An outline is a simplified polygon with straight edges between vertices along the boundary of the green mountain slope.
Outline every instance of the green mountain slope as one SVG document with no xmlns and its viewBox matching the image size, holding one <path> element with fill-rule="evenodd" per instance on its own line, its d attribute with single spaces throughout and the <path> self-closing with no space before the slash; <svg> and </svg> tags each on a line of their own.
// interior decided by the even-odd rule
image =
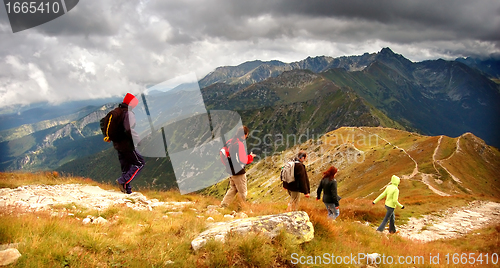
<svg viewBox="0 0 500 268">
<path fill-rule="evenodd" d="M 389 182 L 393 174 L 402 177 L 400 188 L 400 197 L 425 198 L 440 195 L 472 195 L 476 197 L 496 198 L 500 193 L 500 180 L 496 174 L 500 166 L 500 150 L 487 145 L 480 139 L 470 133 L 463 134 L 457 138 L 442 136 L 425 136 L 410 132 L 387 128 L 373 127 L 344 127 L 328 133 L 319 139 L 310 140 L 285 151 L 281 154 L 266 158 L 247 169 L 249 199 L 255 201 L 275 201 L 284 200 L 289 195 L 283 189 L 279 177 L 281 168 L 287 160 L 296 155 L 300 149 L 308 152 L 307 170 L 311 184 L 311 197 L 316 196 L 315 192 L 324 171 L 333 165 L 340 170 L 336 178 L 339 183 L 339 195 L 345 198 L 375 198 Z M 203 192 L 217 196 L 223 196 L 228 182 L 224 181 L 207 189 Z"/>
</svg>

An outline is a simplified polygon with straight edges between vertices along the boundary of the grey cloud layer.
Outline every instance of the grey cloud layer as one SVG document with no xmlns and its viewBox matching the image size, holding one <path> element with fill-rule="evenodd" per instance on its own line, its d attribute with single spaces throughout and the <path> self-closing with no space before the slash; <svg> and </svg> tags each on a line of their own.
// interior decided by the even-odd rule
<svg viewBox="0 0 500 268">
<path fill-rule="evenodd" d="M 469 1 L 389 0 L 314 1 L 292 0 L 266 1 L 261 0 L 249 1 L 152 1 L 83 0 L 66 15 L 40 26 L 13 34 L 8 23 L 5 9 L 0 8 L 0 105 L 47 100 L 58 101 L 108 96 L 140 91 L 143 87 L 194 71 L 200 78 L 217 66 L 238 64 L 248 60 L 260 59 L 265 60 L 276 59 L 288 62 L 319 55 L 340 56 L 375 52 L 387 46 L 413 60 L 421 60 L 442 57 L 451 59 L 455 57 L 473 55 L 486 55 L 500 52 L 500 0 Z"/>
</svg>

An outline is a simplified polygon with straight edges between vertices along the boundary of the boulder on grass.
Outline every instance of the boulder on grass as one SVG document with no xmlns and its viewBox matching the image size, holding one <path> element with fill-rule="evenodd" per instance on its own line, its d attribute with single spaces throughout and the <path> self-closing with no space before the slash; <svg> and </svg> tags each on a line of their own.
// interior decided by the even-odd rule
<svg viewBox="0 0 500 268">
<path fill-rule="evenodd" d="M 276 237 L 283 229 L 297 244 L 299 244 L 310 241 L 314 238 L 314 229 L 307 213 L 303 211 L 295 211 L 286 213 L 246 218 L 225 222 L 214 223 L 206 230 L 198 235 L 191 243 L 192 247 L 195 251 L 201 248 L 211 239 L 223 242 L 228 233 L 246 234 L 251 232 L 254 233 L 260 233 L 272 238 Z"/>
</svg>

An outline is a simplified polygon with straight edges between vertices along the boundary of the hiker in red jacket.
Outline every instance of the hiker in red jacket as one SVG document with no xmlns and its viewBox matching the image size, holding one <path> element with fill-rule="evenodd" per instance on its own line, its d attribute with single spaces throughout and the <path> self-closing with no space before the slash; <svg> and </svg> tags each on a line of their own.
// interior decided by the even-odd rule
<svg viewBox="0 0 500 268">
<path fill-rule="evenodd" d="M 121 166 L 122 174 L 116 181 L 120 186 L 120 190 L 125 193 L 130 194 L 132 193 L 130 182 L 135 179 L 144 166 L 145 162 L 142 156 L 136 151 L 135 146 L 139 141 L 139 137 L 134 128 L 136 123 L 135 119 L 135 115 L 132 110 L 132 109 L 136 107 L 138 103 L 138 99 L 134 95 L 127 93 L 123 101 L 119 106 L 125 114 L 124 116 L 123 125 L 125 129 L 124 138 L 117 141 L 113 141 L 113 147 L 117 150 L 119 159 Z"/>
<path fill-rule="evenodd" d="M 223 199 L 220 206 L 224 207 L 228 206 L 232 202 L 237 192 L 244 203 L 246 202 L 247 190 L 247 180 L 245 172 L 245 165 L 252 163 L 255 156 L 253 153 L 247 154 L 243 141 L 248 137 L 249 130 L 246 126 L 242 126 L 236 133 L 236 135 L 228 142 L 229 146 L 229 153 L 231 157 L 232 164 L 234 168 L 234 174 L 230 178 L 230 187 Z"/>
</svg>

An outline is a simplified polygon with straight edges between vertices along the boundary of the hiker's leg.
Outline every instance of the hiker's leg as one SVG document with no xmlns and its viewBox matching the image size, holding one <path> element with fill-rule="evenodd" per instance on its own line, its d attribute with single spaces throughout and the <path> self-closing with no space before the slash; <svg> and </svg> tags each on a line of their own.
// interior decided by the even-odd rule
<svg viewBox="0 0 500 268">
<path fill-rule="evenodd" d="M 389 220 L 394 211 L 394 208 L 391 208 L 385 205 L 386 211 L 387 209 L 386 214 L 381 224 L 377 229 L 377 231 L 383 232 L 387 223 Z"/>
<path fill-rule="evenodd" d="M 225 206 L 229 205 L 232 201 L 237 192 L 237 191 L 233 178 L 235 176 L 231 176 L 229 179 L 230 183 L 230 187 L 223 199 L 221 203 L 221 206 Z"/>
<path fill-rule="evenodd" d="M 241 174 L 243 175 L 235 175 L 234 178 L 234 183 L 238 193 L 243 202 L 246 202 L 247 192 L 247 181 L 246 174 Z"/>
<path fill-rule="evenodd" d="M 125 180 L 123 177 L 126 173 L 130 167 L 130 163 L 127 160 L 125 153 L 121 151 L 117 151 L 120 164 L 122 173 L 120 177 L 119 177 L 117 181 L 121 184 L 125 184 Z"/>
<path fill-rule="evenodd" d="M 333 217 L 334 221 L 339 215 L 340 214 L 339 209 L 337 209 L 333 204 L 334 214 L 334 219 Z"/>
<path fill-rule="evenodd" d="M 123 152 L 123 154 L 128 164 L 129 163 L 130 163 L 130 167 L 122 177 L 125 184 L 127 193 L 131 194 L 131 184 L 130 186 L 131 181 L 135 179 L 144 166 L 145 162 L 141 155 L 134 150 L 135 151 L 131 151 Z"/>
<path fill-rule="evenodd" d="M 334 204 L 332 203 L 324 203 L 326 207 L 327 211 L 327 215 L 329 219 L 333 219 L 335 218 L 334 215 Z"/>
<path fill-rule="evenodd" d="M 288 190 L 288 192 L 290 196 L 290 200 L 288 206 L 287 211 L 296 211 L 297 209 L 300 198 L 300 192 L 297 192 Z"/>
<path fill-rule="evenodd" d="M 390 233 L 394 233 L 396 232 L 395 221 L 395 215 L 394 210 L 393 208 L 393 212 L 390 217 L 389 224 L 389 231 Z"/>
<path fill-rule="evenodd" d="M 243 175 L 239 175 L 235 176 L 235 186 L 237 190 L 240 201 L 240 205 L 242 209 L 246 211 L 250 211 L 250 209 L 249 205 L 246 201 L 247 195 L 247 181 L 246 174 L 241 174 Z"/>
</svg>

